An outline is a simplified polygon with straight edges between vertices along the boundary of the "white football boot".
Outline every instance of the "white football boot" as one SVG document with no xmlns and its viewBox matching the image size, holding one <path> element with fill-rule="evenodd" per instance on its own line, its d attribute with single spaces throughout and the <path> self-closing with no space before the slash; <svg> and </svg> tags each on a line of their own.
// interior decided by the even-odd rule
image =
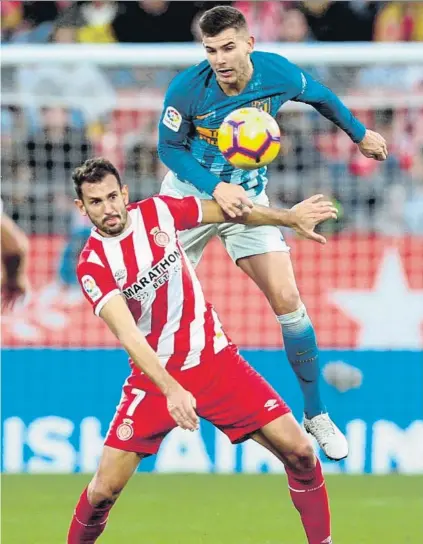
<svg viewBox="0 0 423 544">
<path fill-rule="evenodd" d="M 348 455 L 348 444 L 346 438 L 330 418 L 328 413 L 322 413 L 310 419 L 304 418 L 303 424 L 306 431 L 314 436 L 314 437 L 325 454 L 330 460 L 338 461 L 347 457 Z"/>
</svg>

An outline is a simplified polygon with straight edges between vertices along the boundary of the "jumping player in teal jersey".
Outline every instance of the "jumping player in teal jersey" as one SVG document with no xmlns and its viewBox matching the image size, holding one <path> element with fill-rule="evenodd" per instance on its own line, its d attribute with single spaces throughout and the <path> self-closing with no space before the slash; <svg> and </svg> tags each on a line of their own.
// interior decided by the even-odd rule
<svg viewBox="0 0 423 544">
<path fill-rule="evenodd" d="M 364 156 L 383 161 L 387 158 L 387 147 L 383 136 L 369 130 L 358 120 L 333 92 L 283 57 L 273 53 L 253 52 L 254 39 L 250 34 L 243 14 L 232 6 L 218 6 L 205 12 L 199 22 L 207 59 L 177 75 L 168 89 L 159 125 L 159 157 L 170 170 L 163 181 L 161 193 L 173 196 L 195 195 L 204 198 L 214 198 L 225 212 L 232 218 L 249 213 L 254 203 L 269 205 L 265 191 L 267 180 L 265 168 L 249 171 L 234 168 L 224 158 L 217 147 L 217 134 L 224 117 L 232 111 L 241 107 L 258 107 L 275 116 L 282 105 L 289 100 L 306 102 L 346 132 L 357 145 Z M 327 456 L 335 461 L 348 456 L 348 445 L 344 436 L 330 418 L 321 397 L 319 385 L 320 376 L 317 345 L 313 326 L 298 292 L 288 249 L 278 228 L 270 226 L 250 226 L 230 223 L 218 225 L 205 225 L 180 233 L 180 239 L 193 265 L 197 266 L 207 242 L 216 235 L 220 237 L 232 259 L 256 283 L 266 296 L 281 327 L 287 357 L 297 377 L 304 396 L 304 426 L 316 439 Z"/>
</svg>

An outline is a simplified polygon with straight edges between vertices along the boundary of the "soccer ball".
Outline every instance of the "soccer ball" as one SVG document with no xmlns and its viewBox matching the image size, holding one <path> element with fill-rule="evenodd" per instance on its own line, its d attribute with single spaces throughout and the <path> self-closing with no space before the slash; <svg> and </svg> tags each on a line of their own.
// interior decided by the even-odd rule
<svg viewBox="0 0 423 544">
<path fill-rule="evenodd" d="M 219 128 L 218 137 L 218 147 L 223 155 L 234 167 L 246 170 L 253 170 L 267 165 L 275 159 L 280 149 L 280 132 L 278 124 L 268 113 L 253 107 L 236 109 L 226 117 Z"/>
</svg>

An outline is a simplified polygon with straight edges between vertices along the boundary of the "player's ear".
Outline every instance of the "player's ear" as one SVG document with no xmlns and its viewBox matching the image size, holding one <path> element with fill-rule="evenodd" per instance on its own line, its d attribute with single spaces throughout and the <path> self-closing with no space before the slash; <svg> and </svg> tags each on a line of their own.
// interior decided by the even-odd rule
<svg viewBox="0 0 423 544">
<path fill-rule="evenodd" d="M 87 214 L 85 207 L 82 200 L 78 199 L 74 199 L 74 203 L 82 215 L 86 216 Z"/>
<path fill-rule="evenodd" d="M 248 42 L 248 53 L 252 53 L 254 49 L 255 41 L 255 40 L 254 36 L 250 36 L 248 39 L 247 44 Z"/>
<path fill-rule="evenodd" d="M 123 198 L 125 205 L 128 205 L 129 201 L 129 192 L 128 187 L 127 185 L 123 185 L 121 190 L 123 197 Z"/>
</svg>

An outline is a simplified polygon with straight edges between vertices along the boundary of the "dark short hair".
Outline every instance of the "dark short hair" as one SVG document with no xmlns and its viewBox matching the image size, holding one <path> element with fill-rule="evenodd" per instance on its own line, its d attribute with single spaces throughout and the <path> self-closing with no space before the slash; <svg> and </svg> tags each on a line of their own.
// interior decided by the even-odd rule
<svg viewBox="0 0 423 544">
<path fill-rule="evenodd" d="M 113 164 L 105 158 L 100 157 L 86 160 L 82 165 L 74 170 L 72 174 L 72 179 L 74 183 L 74 188 L 79 199 L 82 200 L 82 186 L 84 182 L 93 183 L 100 182 L 109 174 L 113 175 L 116 179 L 121 189 L 122 187 L 122 183 L 119 172 Z"/>
<path fill-rule="evenodd" d="M 216 6 L 204 12 L 199 21 L 199 26 L 203 35 L 213 37 L 225 30 L 231 28 L 238 30 L 248 27 L 245 17 L 241 11 L 231 6 Z"/>
</svg>

